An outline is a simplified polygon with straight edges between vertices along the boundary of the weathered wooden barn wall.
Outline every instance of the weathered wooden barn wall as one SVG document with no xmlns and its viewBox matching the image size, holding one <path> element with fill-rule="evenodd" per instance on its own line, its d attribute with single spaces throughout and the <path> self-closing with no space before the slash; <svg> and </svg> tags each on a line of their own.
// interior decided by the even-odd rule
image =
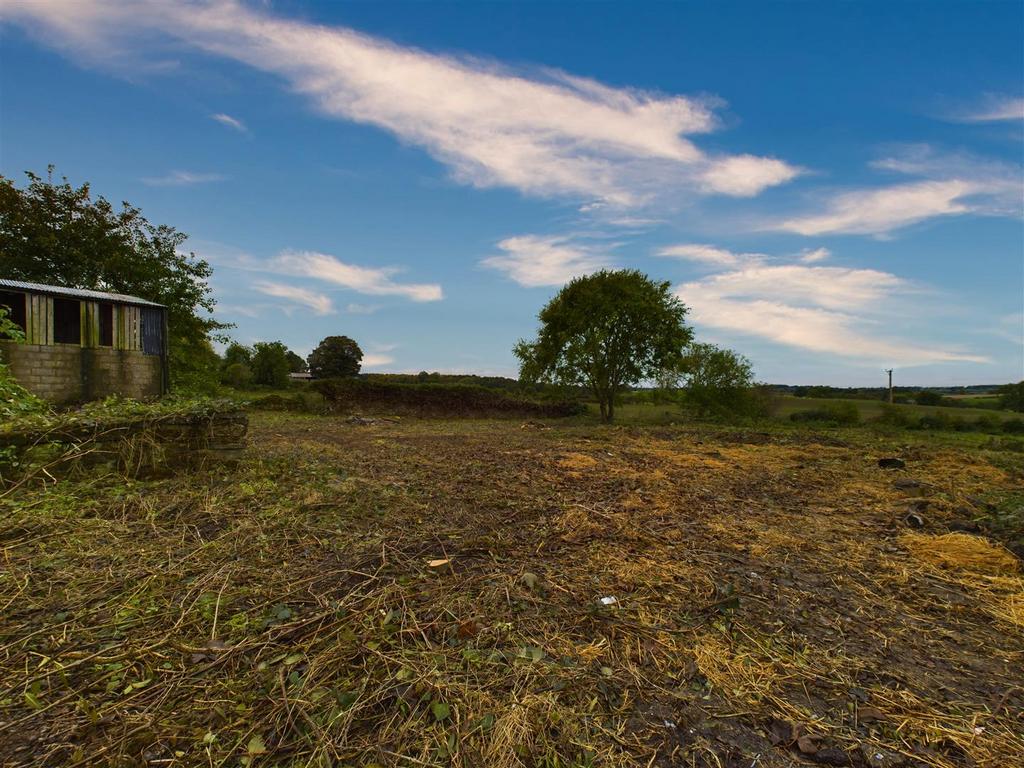
<svg viewBox="0 0 1024 768">
<path fill-rule="evenodd" d="M 54 319 L 53 296 L 38 294 L 28 294 L 26 308 L 27 323 L 26 340 L 29 344 L 44 345 L 54 345 Z M 126 350 L 142 350 L 142 308 L 138 306 L 113 304 L 113 349 Z M 98 347 L 100 342 L 100 307 L 103 302 L 81 300 L 80 304 L 81 320 L 81 345 L 89 347 Z"/>
</svg>

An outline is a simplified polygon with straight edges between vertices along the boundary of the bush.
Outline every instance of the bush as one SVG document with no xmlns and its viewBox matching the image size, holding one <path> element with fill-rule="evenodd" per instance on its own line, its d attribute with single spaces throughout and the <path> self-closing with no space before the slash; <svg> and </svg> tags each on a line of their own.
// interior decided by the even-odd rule
<svg viewBox="0 0 1024 768">
<path fill-rule="evenodd" d="M 23 415 L 47 413 L 49 409 L 48 405 L 23 387 L 14 379 L 6 365 L 0 362 L 0 418 L 7 420 L 16 418 Z"/>
<path fill-rule="evenodd" d="M 1002 426 L 999 418 L 994 415 L 986 414 L 977 418 L 972 426 L 978 431 L 993 433 L 1001 431 Z"/>
<path fill-rule="evenodd" d="M 341 411 L 356 409 L 382 409 L 391 412 L 405 412 L 423 416 L 497 416 L 501 415 L 547 417 L 561 417 L 575 415 L 585 411 L 585 407 L 574 401 L 540 402 L 513 394 L 471 385 L 419 384 L 396 384 L 350 378 L 313 380 L 311 388 L 323 395 L 330 410 Z"/>
<path fill-rule="evenodd" d="M 887 404 L 882 407 L 881 413 L 876 420 L 877 423 L 898 427 L 906 428 L 911 425 L 912 420 L 904 410 Z"/>
<path fill-rule="evenodd" d="M 790 415 L 790 420 L 796 422 L 822 422 L 840 425 L 854 425 L 860 423 L 860 414 L 855 404 L 842 402 L 828 405 L 822 408 L 796 412 Z"/>
<path fill-rule="evenodd" d="M 222 373 L 222 383 L 237 389 L 244 388 L 251 384 L 253 376 L 251 369 L 246 363 L 232 363 L 227 366 Z"/>
<path fill-rule="evenodd" d="M 1002 423 L 1002 431 L 1009 434 L 1024 434 L 1024 419 L 1018 418 L 1008 419 Z"/>
</svg>

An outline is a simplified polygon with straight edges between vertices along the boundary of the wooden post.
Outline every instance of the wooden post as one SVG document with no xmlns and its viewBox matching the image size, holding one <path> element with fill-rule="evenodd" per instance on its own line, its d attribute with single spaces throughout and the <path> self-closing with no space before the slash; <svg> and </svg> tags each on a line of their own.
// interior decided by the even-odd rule
<svg viewBox="0 0 1024 768">
<path fill-rule="evenodd" d="M 893 405 L 893 390 L 892 377 L 893 369 L 886 369 L 888 376 L 888 403 Z"/>
</svg>

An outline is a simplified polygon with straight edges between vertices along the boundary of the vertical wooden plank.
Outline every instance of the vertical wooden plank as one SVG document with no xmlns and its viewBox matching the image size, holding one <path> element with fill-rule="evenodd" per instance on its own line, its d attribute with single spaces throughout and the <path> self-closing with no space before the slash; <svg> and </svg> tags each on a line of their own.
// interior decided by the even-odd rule
<svg viewBox="0 0 1024 768">
<path fill-rule="evenodd" d="M 35 295 L 31 294 L 27 294 L 26 299 L 26 341 L 31 344 L 38 343 L 35 341 L 36 337 L 38 323 L 37 314 L 35 310 Z"/>
<path fill-rule="evenodd" d="M 44 312 L 46 317 L 46 321 L 45 325 L 46 329 L 46 334 L 44 342 L 47 345 L 54 345 L 55 341 L 55 336 L 54 301 L 52 297 L 44 297 Z"/>
<path fill-rule="evenodd" d="M 89 303 L 88 315 L 89 313 L 88 346 L 93 347 L 99 347 L 100 343 L 100 306 L 98 301 L 93 301 Z"/>
<path fill-rule="evenodd" d="M 40 301 L 41 297 L 37 294 L 30 294 L 29 299 L 28 308 L 30 317 L 28 324 L 31 330 L 28 336 L 29 343 L 36 344 L 42 343 L 40 340 Z"/>
</svg>

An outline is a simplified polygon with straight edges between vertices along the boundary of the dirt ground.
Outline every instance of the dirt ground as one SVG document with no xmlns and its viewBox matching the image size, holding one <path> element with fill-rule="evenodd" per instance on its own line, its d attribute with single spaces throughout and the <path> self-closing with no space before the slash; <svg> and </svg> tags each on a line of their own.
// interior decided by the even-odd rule
<svg viewBox="0 0 1024 768">
<path fill-rule="evenodd" d="M 254 414 L 249 453 L 239 466 L 151 481 L 87 478 L 17 490 L 0 498 L 0 761 L 3 765 L 302 766 L 696 766 L 764 768 L 799 765 L 999 767 L 1024 764 L 1024 579 L 1019 558 L 986 533 L 984 517 L 1017 497 L 1024 475 L 1019 456 L 945 446 L 920 433 L 895 440 L 857 431 L 837 437 L 787 431 L 769 434 L 713 428 L 564 426 L 514 421 L 349 421 L 304 415 Z M 899 457 L 904 468 L 881 469 L 879 457 Z"/>
</svg>

